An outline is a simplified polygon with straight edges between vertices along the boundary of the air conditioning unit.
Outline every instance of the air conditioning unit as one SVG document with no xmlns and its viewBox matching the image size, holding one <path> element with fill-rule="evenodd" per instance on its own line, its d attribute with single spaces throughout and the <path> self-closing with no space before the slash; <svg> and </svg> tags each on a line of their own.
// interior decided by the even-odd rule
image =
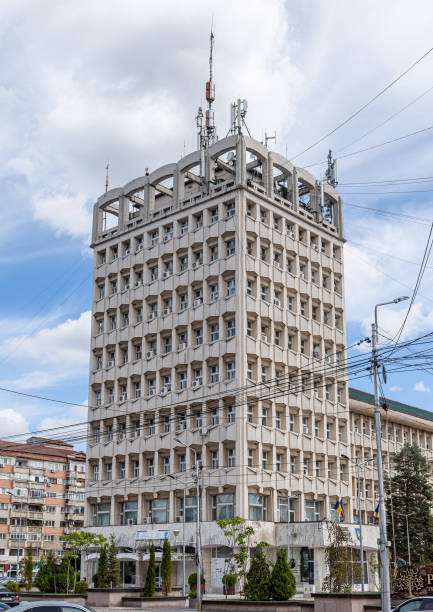
<svg viewBox="0 0 433 612">
<path fill-rule="evenodd" d="M 202 385 L 201 384 L 198 379 L 194 380 L 193 379 L 192 385 L 193 390 L 195 388 L 197 388 Z"/>
<path fill-rule="evenodd" d="M 55 473 L 57 471 L 53 469 L 50 470 L 51 473 Z"/>
<path fill-rule="evenodd" d="M 165 244 L 166 243 L 170 240 L 170 236 L 169 235 L 165 235 L 163 239 L 163 243 Z"/>
<path fill-rule="evenodd" d="M 143 248 L 143 243 L 139 243 L 136 248 L 136 252 L 138 252 L 142 250 Z"/>
<path fill-rule="evenodd" d="M 204 436 L 208 434 L 208 428 L 206 427 L 201 427 L 200 429 L 200 433 L 203 437 Z"/>
<path fill-rule="evenodd" d="M 320 353 L 319 349 L 314 349 L 313 353 L 314 357 L 318 358 L 320 357 Z"/>
<path fill-rule="evenodd" d="M 153 320 L 153 319 L 157 318 L 158 314 L 156 311 L 152 311 L 149 316 L 149 321 Z"/>
<path fill-rule="evenodd" d="M 165 386 L 161 388 L 159 393 L 161 394 L 159 395 L 166 395 L 168 392 L 167 386 L 166 388 Z"/>
<path fill-rule="evenodd" d="M 142 285 L 142 281 L 141 280 L 137 280 L 135 283 L 135 287 L 138 287 Z"/>
<path fill-rule="evenodd" d="M 193 262 L 193 268 L 197 268 L 200 264 L 201 262 L 198 260 L 197 260 Z"/>
<path fill-rule="evenodd" d="M 194 300 L 193 305 L 195 307 L 197 307 L 201 305 L 202 303 L 202 298 L 198 298 Z"/>
<path fill-rule="evenodd" d="M 113 360 L 109 360 L 108 363 L 108 367 L 111 367 L 115 365 L 115 361 Z"/>
<path fill-rule="evenodd" d="M 153 387 L 149 389 L 149 395 L 151 395 L 151 396 L 156 394 L 156 388 Z"/>
<path fill-rule="evenodd" d="M 218 299 L 219 299 L 219 294 L 220 293 L 216 292 L 211 295 L 211 300 L 214 301 Z"/>
<path fill-rule="evenodd" d="M 129 248 L 125 250 L 125 256 L 126 256 L 130 255 L 131 251 L 130 248 Z"/>
<path fill-rule="evenodd" d="M 164 279 L 169 277 L 171 273 L 171 272 L 167 270 L 163 272 L 163 277 Z"/>
<path fill-rule="evenodd" d="M 280 307 L 280 300 L 276 298 L 274 300 L 274 305 L 276 305 L 276 306 Z"/>
<path fill-rule="evenodd" d="M 121 394 L 119 397 L 119 401 L 126 401 L 127 399 L 127 394 Z"/>
<path fill-rule="evenodd" d="M 267 338 L 266 334 L 262 333 L 261 336 L 261 340 L 265 342 L 268 342 L 268 338 Z"/>
<path fill-rule="evenodd" d="M 184 342 L 179 344 L 178 350 L 183 350 L 187 348 L 187 344 Z"/>
<path fill-rule="evenodd" d="M 290 230 L 289 235 L 294 241 L 295 237 L 295 233 L 292 231 L 291 232 Z"/>
<path fill-rule="evenodd" d="M 128 282 L 126 285 L 125 283 L 124 290 L 129 290 L 130 286 Z"/>
<path fill-rule="evenodd" d="M 164 315 L 168 315 L 168 314 L 172 313 L 172 307 L 167 307 L 169 308 L 165 308 L 163 312 Z"/>
<path fill-rule="evenodd" d="M 127 525 L 132 526 L 130 525 L 134 525 L 134 520 L 132 519 L 127 519 Z"/>
<path fill-rule="evenodd" d="M 176 516 L 176 523 L 182 523 L 183 521 L 183 517 L 181 516 Z"/>
<path fill-rule="evenodd" d="M 152 351 L 147 351 L 146 353 L 146 357 L 147 359 L 151 359 L 154 355 L 154 352 Z"/>
<path fill-rule="evenodd" d="M 313 249 L 317 251 L 319 251 L 319 248 L 317 244 L 313 244 Z"/>
</svg>

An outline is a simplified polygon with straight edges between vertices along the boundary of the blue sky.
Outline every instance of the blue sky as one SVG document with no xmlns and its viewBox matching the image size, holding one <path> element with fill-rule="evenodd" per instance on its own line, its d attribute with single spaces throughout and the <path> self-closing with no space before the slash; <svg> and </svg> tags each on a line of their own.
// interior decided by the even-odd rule
<svg viewBox="0 0 433 612">
<path fill-rule="evenodd" d="M 430 48 L 433 7 L 429 1 L 400 2 L 318 1 L 239 0 L 231 4 L 210 1 L 160 2 L 97 0 L 76 7 L 65 1 L 16 1 L 0 5 L 0 132 L 0 267 L 2 295 L 0 302 L 0 386 L 84 404 L 70 408 L 0 392 L 0 436 L 86 420 L 86 408 L 92 259 L 88 248 L 92 205 L 104 188 L 106 159 L 110 159 L 110 185 L 116 186 L 179 157 L 195 148 L 195 113 L 203 98 L 208 66 L 208 33 L 213 17 L 215 36 L 216 117 L 220 136 L 227 134 L 230 102 L 239 96 L 249 99 L 247 123 L 253 136 L 261 140 L 265 131 L 278 133 L 275 149 L 291 158 L 344 120 Z M 348 205 L 345 210 L 348 344 L 368 335 L 374 303 L 412 292 L 429 229 L 427 222 L 379 215 Z M 346 202 L 433 220 L 433 181 L 381 186 L 347 184 L 431 176 L 433 130 L 386 146 L 340 160 L 340 188 Z M 433 92 L 433 52 L 365 111 L 331 137 L 294 161 L 304 167 L 325 159 L 329 147 L 345 154 L 431 126 Z M 430 409 L 433 390 L 432 374 L 424 371 L 390 376 L 385 390 L 390 397 Z M 432 331 L 433 274 L 431 261 L 406 327 L 406 338 Z M 381 327 L 392 336 L 404 316 L 405 303 L 381 312 Z M 424 93 L 423 97 L 354 145 L 346 147 Z M 371 390 L 370 380 L 352 381 L 352 385 Z M 317 164 L 309 169 L 319 178 L 324 166 Z"/>
</svg>

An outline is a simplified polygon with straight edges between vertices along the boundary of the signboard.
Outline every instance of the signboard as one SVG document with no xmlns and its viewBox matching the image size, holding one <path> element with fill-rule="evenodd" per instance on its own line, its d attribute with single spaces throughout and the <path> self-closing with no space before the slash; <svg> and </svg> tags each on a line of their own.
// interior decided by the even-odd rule
<svg viewBox="0 0 433 612">
<path fill-rule="evenodd" d="M 169 532 L 161 530 L 155 531 L 157 530 L 136 530 L 136 541 L 146 541 L 159 540 L 163 540 L 169 536 Z"/>
<path fill-rule="evenodd" d="M 400 566 L 397 571 L 394 583 L 394 591 L 404 596 L 418 596 L 433 595 L 433 566 Z"/>
</svg>

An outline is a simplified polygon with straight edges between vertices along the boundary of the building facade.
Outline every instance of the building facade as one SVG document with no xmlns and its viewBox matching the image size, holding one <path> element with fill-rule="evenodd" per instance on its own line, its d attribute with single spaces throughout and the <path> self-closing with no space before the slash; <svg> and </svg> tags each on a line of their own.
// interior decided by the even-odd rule
<svg viewBox="0 0 433 612">
<path fill-rule="evenodd" d="M 196 458 L 200 465 L 200 492 L 204 569 L 215 589 L 221 586 L 219 570 L 225 554 L 215 521 L 234 514 L 257 523 L 258 537 L 276 546 L 287 540 L 287 517 L 299 523 L 316 522 L 331 517 L 337 499 L 347 499 L 351 514 L 352 485 L 347 466 L 340 456 L 350 453 L 348 391 L 344 379 L 345 340 L 342 200 L 331 185 L 318 183 L 313 176 L 251 138 L 238 133 L 164 167 L 101 196 L 95 206 L 93 228 L 94 274 L 89 415 L 87 525 L 109 533 L 111 526 L 118 525 L 135 537 L 135 524 L 163 531 L 186 520 L 185 530 L 189 553 L 193 552 L 197 500 L 192 470 Z M 146 551 L 130 539 L 125 547 L 125 573 L 143 581 Z M 304 552 L 303 564 L 311 569 L 312 559 Z"/>
<path fill-rule="evenodd" d="M 36 570 L 41 557 L 52 551 L 56 558 L 63 556 L 63 547 L 61 536 L 71 531 L 80 530 L 84 524 L 85 472 L 86 466 L 84 453 L 78 452 L 68 443 L 40 438 L 32 437 L 25 443 L 16 443 L 8 441 L 0 441 L 0 575 L 17 578 L 17 565 L 31 545 Z"/>
</svg>

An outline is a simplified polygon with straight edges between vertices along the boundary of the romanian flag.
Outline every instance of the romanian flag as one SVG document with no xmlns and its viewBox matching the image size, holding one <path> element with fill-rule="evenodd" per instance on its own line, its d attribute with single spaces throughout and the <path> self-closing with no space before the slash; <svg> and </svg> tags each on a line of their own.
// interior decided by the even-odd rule
<svg viewBox="0 0 433 612">
<path fill-rule="evenodd" d="M 343 522 L 345 519 L 345 515 L 343 503 L 341 498 L 339 501 L 338 499 L 334 507 L 334 508 L 340 516 L 340 520 Z"/>
<path fill-rule="evenodd" d="M 377 520 L 379 520 L 380 514 L 380 504 L 378 504 L 374 512 L 374 515 Z"/>
</svg>

